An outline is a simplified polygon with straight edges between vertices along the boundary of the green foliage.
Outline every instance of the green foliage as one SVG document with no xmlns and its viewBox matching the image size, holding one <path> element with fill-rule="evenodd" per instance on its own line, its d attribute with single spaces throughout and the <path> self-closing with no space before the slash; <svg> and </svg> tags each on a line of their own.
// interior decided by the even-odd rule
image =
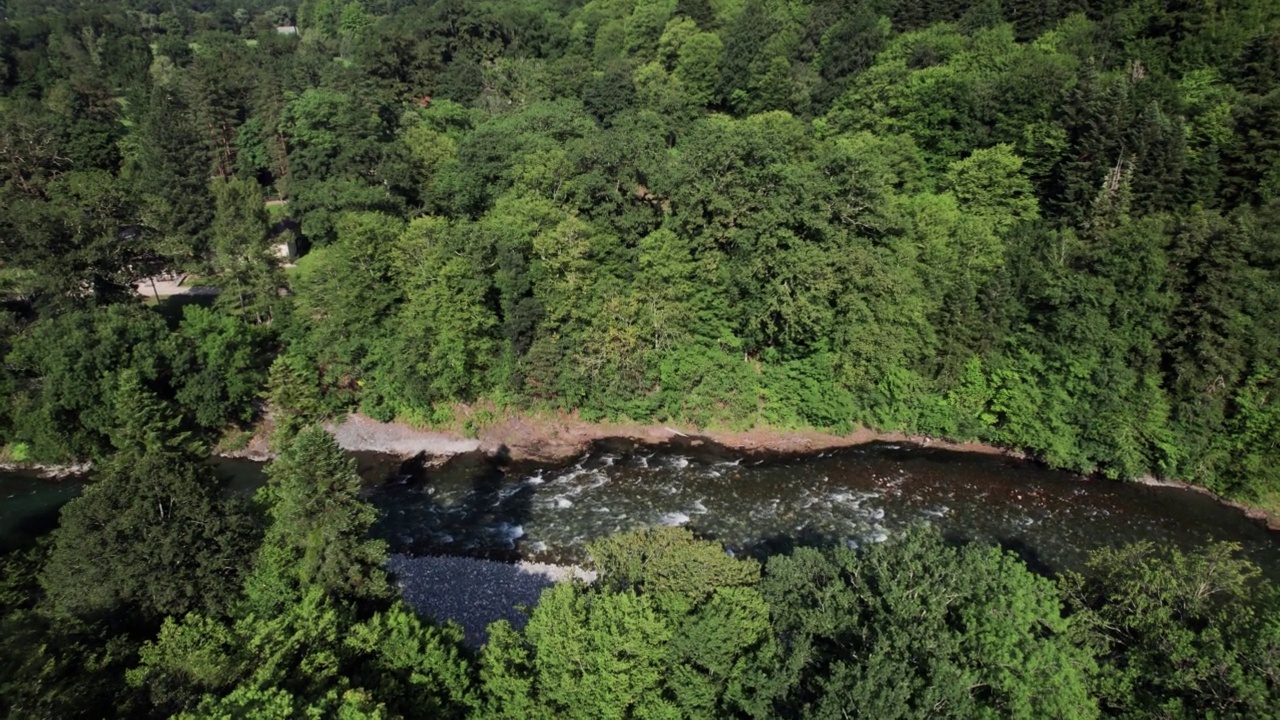
<svg viewBox="0 0 1280 720">
<path fill-rule="evenodd" d="M 127 673 L 130 685 L 146 688 L 157 706 L 187 709 L 180 717 L 363 717 L 367 717 L 461 718 L 474 703 L 471 668 L 459 650 L 460 635 L 455 629 L 426 626 L 401 604 L 362 620 L 347 606 L 327 597 L 319 587 L 313 587 L 276 614 L 244 614 L 226 622 L 195 614 L 166 621 L 156 639 L 144 645 L 139 652 L 141 664 Z"/>
<path fill-rule="evenodd" d="M 195 306 L 184 307 L 182 323 L 171 339 L 174 344 L 172 355 L 175 376 L 178 380 L 175 397 L 180 404 L 189 409 L 196 423 L 208 429 L 220 429 L 229 423 L 248 423 L 255 416 L 255 403 L 267 377 L 262 361 L 266 335 L 260 329 L 238 318 Z"/>
<path fill-rule="evenodd" d="M 357 497 L 361 482 L 352 459 L 346 456 L 323 429 L 313 426 L 295 435 L 268 467 L 269 483 L 260 492 L 260 500 L 268 505 L 271 522 L 258 557 L 258 564 L 248 581 L 250 604 L 261 612 L 278 612 L 314 586 L 337 598 L 380 599 L 388 594 L 387 580 L 380 566 L 386 561 L 386 544 L 366 537 L 377 511 Z"/>
<path fill-rule="evenodd" d="M 1087 685 L 1094 669 L 1090 653 L 1072 641 L 1071 622 L 1064 618 L 1052 584 L 1028 571 L 1017 559 L 996 549 L 978 547 L 948 548 L 935 533 L 917 532 L 892 543 L 873 547 L 860 554 L 842 549 L 827 553 L 805 548 L 770 560 L 760 591 L 771 607 L 775 632 L 786 641 L 772 684 L 777 713 L 833 718 L 851 710 L 878 717 L 913 717 L 929 711 L 961 716 L 1096 717 L 1098 712 Z"/>
<path fill-rule="evenodd" d="M 311 0 L 296 9 L 301 39 L 274 30 L 291 9 L 256 7 L 125 13 L 113 4 L 41 26 L 34 7 L 8 21 L 1 80 L 14 98 L 0 110 L 5 267 L 42 325 L 71 306 L 122 302 L 137 278 L 169 266 L 213 268 L 224 312 L 270 327 L 288 361 L 271 384 L 284 436 L 328 414 L 357 408 L 378 418 L 427 417 L 439 407 L 501 393 L 518 407 L 554 406 L 597 418 L 851 428 L 858 424 L 1018 446 L 1062 467 L 1114 476 L 1177 475 L 1245 499 L 1272 497 L 1276 446 L 1260 436 L 1252 378 L 1280 352 L 1276 268 L 1276 13 L 1260 0 L 1242 0 L 1223 13 L 1131 2 L 1032 4 L 737 2 L 544 3 Z M 216 342 L 177 342 L 173 370 L 140 371 L 145 383 L 204 430 L 252 419 L 249 386 L 261 382 L 263 348 L 225 327 Z M 89 455 L 107 446 L 91 410 L 43 393 L 38 379 L 58 374 L 24 359 L 14 376 L 12 437 L 43 458 Z M 266 242 L 277 232 L 294 233 L 305 254 L 286 283 Z M 260 198 L 287 198 L 289 211 L 268 234 Z M 194 362 L 228 361 L 225 385 Z"/>
<path fill-rule="evenodd" d="M 664 605 L 688 610 L 706 600 L 716 589 L 755 585 L 759 580 L 759 567 L 754 561 L 733 559 L 716 543 L 695 540 L 691 532 L 682 528 L 649 528 L 612 536 L 594 543 L 588 548 L 602 586 L 615 593 L 628 590 L 645 595 Z"/>
<path fill-rule="evenodd" d="M 1237 556 L 1239 548 L 1227 543 L 1212 544 L 1188 556 L 1171 548 L 1158 549 L 1149 543 L 1139 543 L 1119 549 L 1104 549 L 1092 555 L 1088 576 L 1072 574 L 1062 579 L 1063 592 L 1080 627 L 1086 631 L 1101 657 L 1101 671 L 1095 679 L 1095 691 L 1108 713 L 1120 717 L 1148 717 L 1153 711 L 1164 717 L 1260 717 L 1273 713 L 1280 696 L 1280 687 L 1274 682 L 1279 645 L 1274 588 L 1258 583 L 1258 568 Z"/>
<path fill-rule="evenodd" d="M 212 264 L 220 290 L 217 303 L 225 312 L 261 323 L 269 321 L 273 315 L 273 307 L 279 303 L 279 290 L 283 284 L 277 265 L 278 259 L 268 237 L 268 223 L 260 188 L 253 182 L 231 178 L 214 184 L 213 192 L 216 202 L 212 232 Z"/>
<path fill-rule="evenodd" d="M 276 425 L 277 442 L 290 440 L 300 430 L 321 420 L 329 414 L 331 407 L 326 401 L 317 372 L 306 359 L 290 353 L 284 353 L 276 358 L 269 370 L 266 396 L 273 411 Z"/>
<path fill-rule="evenodd" d="M 671 639 L 671 629 L 661 620 L 647 599 L 628 593 L 598 595 L 586 593 L 570 585 L 560 585 L 545 592 L 521 637 L 515 635 L 503 620 L 494 627 L 481 677 L 491 694 L 486 716 L 536 718 L 550 715 L 579 718 L 646 716 L 651 717 L 677 717 L 677 709 L 661 697 L 666 645 Z"/>
<path fill-rule="evenodd" d="M 14 438 L 29 444 L 34 458 L 48 461 L 95 455 L 109 451 L 108 435 L 114 430 L 116 415 L 112 399 L 122 372 L 132 371 L 140 382 L 155 382 L 165 370 L 164 346 L 167 332 L 160 317 L 122 305 L 99 310 L 67 313 L 33 325 L 16 341 L 8 359 L 19 379 L 17 390 L 9 400 L 14 406 Z"/>
<path fill-rule="evenodd" d="M 234 502 L 222 498 L 218 484 L 204 461 L 151 445 L 151 438 L 162 437 L 163 425 L 152 425 L 157 435 L 148 433 L 142 446 L 130 446 L 107 460 L 99 470 L 99 478 L 78 497 L 64 506 L 48 559 L 41 572 L 41 583 L 54 609 L 88 618 L 140 616 L 154 618 L 200 609 L 217 611 L 228 606 L 235 594 L 254 534 L 249 514 Z"/>
<path fill-rule="evenodd" d="M 67 508 L 39 577 L 49 600 L 6 606 L 6 710 L 17 716 L 72 717 L 94 712 L 222 717 L 523 715 L 761 717 L 784 714 L 1091 716 L 1097 708 L 1116 715 L 1265 716 L 1275 704 L 1275 611 L 1227 551 L 1157 560 L 1143 547 L 1100 557 L 1097 579 L 1068 581 L 1072 618 L 1065 621 L 1042 581 L 999 553 L 916 538 L 860 553 L 797 553 L 765 573 L 678 533 L 648 532 L 599 545 L 600 587 L 555 589 L 524 632 L 495 628 L 477 693 L 452 631 L 423 627 L 387 600 L 383 547 L 365 538 L 372 519 L 347 461 L 312 424 L 349 410 L 443 422 L 456 403 L 490 397 L 581 412 L 581 417 L 850 429 L 856 424 L 1016 446 L 1060 467 L 1112 476 L 1177 475 L 1249 503 L 1280 499 L 1276 358 L 1280 355 L 1280 16 L 1274 2 L 810 2 L 671 0 L 620 2 L 310 0 L 294 6 L 10 0 L 0 26 L 0 287 L 4 299 L 1 436 L 13 456 L 38 461 L 97 460 L 103 476 Z M 194 460 L 211 435 L 255 420 L 263 394 L 283 448 L 269 491 L 273 526 L 237 603 L 250 524 Z M 213 310 L 190 306 L 172 325 L 140 304 L 132 286 L 149 275 L 181 269 L 210 272 L 221 291 Z M 188 610 L 164 627 L 135 679 L 153 703 L 117 681 L 147 624 Z M 269 238 L 294 236 L 308 253 L 284 275 Z M 90 618 L 147 618 L 112 632 Z M 264 197 L 287 199 L 288 214 L 264 214 Z M 1096 676 L 1075 632 L 1101 654 Z M 301 37 L 275 31 L 296 15 Z"/>
<path fill-rule="evenodd" d="M 106 308 L 62 314 L 34 322 L 15 342 L 8 360 L 17 380 L 9 404 L 17 411 L 11 437 L 28 445 L 32 459 L 51 461 L 88 458 L 109 453 L 123 424 L 155 422 L 147 407 L 120 411 L 117 407 L 125 376 L 131 393 L 145 393 L 169 408 L 163 413 L 168 423 L 160 432 L 166 438 L 179 431 L 220 431 L 230 422 L 249 422 L 255 413 L 254 405 L 264 379 L 265 332 L 238 319 L 198 307 L 188 306 L 176 331 L 171 332 L 159 314 L 135 306 L 115 305 Z"/>
<path fill-rule="evenodd" d="M 122 689 L 121 675 L 134 656 L 136 645 L 118 629 L 51 614 L 41 607 L 41 593 L 38 581 L 39 567 L 48 548 L 37 548 L 24 552 L 9 553 L 0 558 L 0 666 L 4 672 L 0 684 L 0 710 L 13 717 L 91 717 L 103 707 L 112 707 L 122 714 L 143 709 L 128 692 Z"/>
<path fill-rule="evenodd" d="M 731 559 L 717 543 L 695 540 L 687 530 L 662 527 L 618 535 L 593 544 L 590 551 L 601 578 L 592 588 L 563 584 L 545 591 L 524 630 L 518 633 L 504 620 L 492 626 L 482 657 L 483 717 L 542 717 L 550 714 L 573 717 L 722 717 L 746 712 L 761 715 L 756 690 L 775 645 L 769 631 L 769 610 L 756 588 L 761 570 L 757 562 Z"/>
</svg>

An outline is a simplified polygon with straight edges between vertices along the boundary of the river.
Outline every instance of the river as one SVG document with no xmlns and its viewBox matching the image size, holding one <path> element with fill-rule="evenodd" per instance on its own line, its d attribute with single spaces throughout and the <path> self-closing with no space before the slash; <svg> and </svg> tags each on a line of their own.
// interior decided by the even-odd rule
<svg viewBox="0 0 1280 720">
<path fill-rule="evenodd" d="M 746 457 L 709 445 L 657 449 L 609 440 L 569 465 L 500 468 L 483 457 L 461 456 L 436 469 L 375 454 L 357 454 L 368 497 L 382 513 L 374 533 L 388 541 L 393 552 L 566 562 L 581 561 L 588 541 L 644 525 L 680 525 L 722 542 L 735 554 L 766 554 L 802 542 L 861 544 L 880 542 L 916 524 L 934 524 L 950 539 L 995 541 L 1020 553 L 1035 568 L 1046 571 L 1080 568 L 1091 549 L 1141 540 L 1191 549 L 1213 540 L 1235 541 L 1271 579 L 1280 580 L 1280 535 L 1210 497 L 1187 490 L 1087 479 L 1010 458 L 878 443 L 809 457 Z M 51 512 L 74 495 L 79 483 L 0 474 L 0 533 L 47 528 Z M 261 466 L 244 461 L 219 461 L 219 468 L 242 491 L 262 482 Z"/>
</svg>

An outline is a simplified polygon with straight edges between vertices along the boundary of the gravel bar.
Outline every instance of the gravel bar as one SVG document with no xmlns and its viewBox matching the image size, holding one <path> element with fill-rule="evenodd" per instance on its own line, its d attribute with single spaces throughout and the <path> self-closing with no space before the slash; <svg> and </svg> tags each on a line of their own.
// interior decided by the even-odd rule
<svg viewBox="0 0 1280 720">
<path fill-rule="evenodd" d="M 487 625 L 500 619 L 507 619 L 515 628 L 522 628 L 528 618 L 521 609 L 536 606 L 542 592 L 556 583 L 577 579 L 590 584 L 597 574 L 579 567 L 527 562 L 511 564 L 472 558 L 445 556 L 414 556 L 398 554 L 389 558 L 388 569 L 395 573 L 403 599 L 420 614 L 440 622 L 454 621 L 463 628 L 467 643 L 475 648 L 483 645 L 487 638 Z"/>
</svg>

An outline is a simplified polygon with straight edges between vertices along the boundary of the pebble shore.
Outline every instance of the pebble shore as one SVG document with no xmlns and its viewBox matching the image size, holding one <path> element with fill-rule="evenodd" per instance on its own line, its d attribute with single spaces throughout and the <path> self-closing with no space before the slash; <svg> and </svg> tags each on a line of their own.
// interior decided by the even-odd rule
<svg viewBox="0 0 1280 720">
<path fill-rule="evenodd" d="M 478 648 L 486 641 L 488 624 L 506 618 L 515 628 L 522 628 L 528 618 L 523 609 L 530 609 L 537 604 L 542 592 L 556 583 L 577 580 L 587 583 L 595 582 L 596 573 L 579 567 L 527 562 L 511 564 L 471 558 L 442 556 L 414 556 L 399 554 L 390 556 L 387 568 L 396 575 L 402 598 L 421 615 L 440 622 L 453 621 L 462 627 L 467 643 Z"/>
</svg>

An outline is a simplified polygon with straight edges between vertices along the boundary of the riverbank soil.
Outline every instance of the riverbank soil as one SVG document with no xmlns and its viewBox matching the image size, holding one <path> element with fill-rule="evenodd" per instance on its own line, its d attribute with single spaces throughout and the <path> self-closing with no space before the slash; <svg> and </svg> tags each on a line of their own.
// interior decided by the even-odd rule
<svg viewBox="0 0 1280 720">
<path fill-rule="evenodd" d="M 513 460 L 557 461 L 572 458 L 587 450 L 591 443 L 605 439 L 624 438 L 642 444 L 663 444 L 678 438 L 709 441 L 747 454 L 763 452 L 789 454 L 798 454 L 858 446 L 874 442 L 904 442 L 951 450 L 1022 457 L 1017 453 L 978 443 L 955 443 L 895 432 L 887 433 L 863 428 L 844 436 L 813 430 L 789 430 L 769 428 L 755 428 L 743 431 L 693 428 L 676 424 L 658 425 L 631 423 L 595 423 L 585 421 L 571 413 L 509 417 L 485 428 L 477 435 L 487 450 L 505 447 Z"/>
</svg>

